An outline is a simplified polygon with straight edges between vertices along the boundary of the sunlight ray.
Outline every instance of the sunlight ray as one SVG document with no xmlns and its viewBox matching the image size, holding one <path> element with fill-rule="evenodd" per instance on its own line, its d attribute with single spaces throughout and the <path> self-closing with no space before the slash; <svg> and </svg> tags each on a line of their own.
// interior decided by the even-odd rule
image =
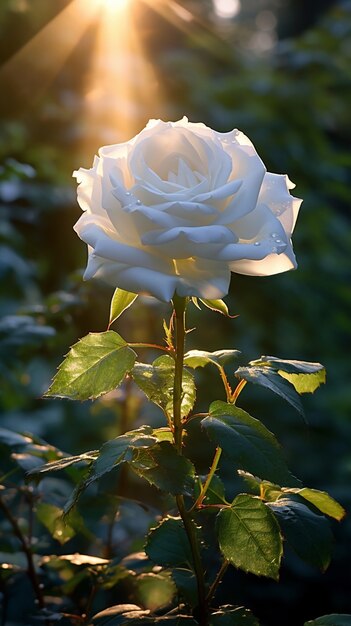
<svg viewBox="0 0 351 626">
<path fill-rule="evenodd" d="M 100 7 L 96 2 L 90 3 L 85 0 L 74 0 L 66 7 L 0 68 L 0 92 L 7 95 L 9 107 L 15 105 L 26 108 L 39 98 L 54 79 L 70 55 L 98 14 Z"/>
</svg>

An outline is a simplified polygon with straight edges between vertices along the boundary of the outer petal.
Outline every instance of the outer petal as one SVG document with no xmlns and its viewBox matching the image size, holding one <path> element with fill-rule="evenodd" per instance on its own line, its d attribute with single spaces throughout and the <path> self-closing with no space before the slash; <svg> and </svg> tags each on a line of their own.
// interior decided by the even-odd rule
<svg viewBox="0 0 351 626">
<path fill-rule="evenodd" d="M 294 229 L 299 210 L 302 200 L 294 197 L 288 191 L 296 186 L 289 180 L 288 176 L 269 173 L 267 172 L 263 180 L 258 202 L 267 205 L 270 209 L 279 219 L 288 235 L 291 235 Z"/>
<path fill-rule="evenodd" d="M 125 264 L 131 266 L 144 267 L 157 272 L 161 270 L 166 273 L 172 274 L 174 270 L 172 261 L 151 253 L 146 249 L 142 250 L 136 247 L 130 246 L 123 243 L 117 239 L 117 235 L 112 231 L 108 231 L 105 224 L 100 224 L 88 219 L 83 215 L 78 221 L 74 228 L 81 239 L 91 247 L 96 255 L 109 261 Z"/>
<path fill-rule="evenodd" d="M 95 156 L 93 166 L 91 169 L 80 168 L 78 171 L 74 171 L 72 176 L 76 178 L 78 185 L 78 190 L 77 192 L 78 202 L 83 211 L 87 211 L 89 213 L 93 213 L 101 215 L 104 213 L 101 202 L 102 193 L 101 178 L 98 173 L 99 158 Z"/>
<path fill-rule="evenodd" d="M 132 266 L 132 267 L 105 259 L 92 254 L 89 256 L 87 268 L 83 278 L 86 280 L 93 278 L 97 278 L 112 286 L 139 293 L 151 295 L 162 301 L 170 301 L 174 294 L 177 283 L 177 276 L 165 274 L 160 271 L 159 272 L 143 267 Z"/>
<path fill-rule="evenodd" d="M 261 260 L 248 260 L 244 259 L 230 263 L 229 266 L 232 272 L 246 275 L 257 276 L 267 276 L 276 274 L 291 270 L 296 269 L 297 265 L 294 253 L 290 241 L 283 254 L 270 254 Z"/>
</svg>

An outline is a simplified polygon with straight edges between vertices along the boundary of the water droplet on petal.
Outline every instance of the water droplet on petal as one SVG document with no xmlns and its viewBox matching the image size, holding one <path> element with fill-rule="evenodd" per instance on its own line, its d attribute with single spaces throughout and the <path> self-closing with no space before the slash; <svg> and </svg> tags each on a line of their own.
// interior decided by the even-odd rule
<svg viewBox="0 0 351 626">
<path fill-rule="evenodd" d="M 137 205 L 141 205 L 141 200 L 138 199 L 136 202 Z"/>
<path fill-rule="evenodd" d="M 257 241 L 253 244 L 256 246 L 260 246 L 261 244 L 261 242 Z"/>
<path fill-rule="evenodd" d="M 274 232 L 275 233 L 271 233 L 271 237 L 275 239 L 277 236 L 278 238 L 278 234 Z"/>
<path fill-rule="evenodd" d="M 127 191 L 126 190 L 126 195 L 129 196 L 131 195 L 131 192 Z"/>
<path fill-rule="evenodd" d="M 279 244 L 283 242 L 279 239 L 276 239 L 276 243 Z"/>
</svg>

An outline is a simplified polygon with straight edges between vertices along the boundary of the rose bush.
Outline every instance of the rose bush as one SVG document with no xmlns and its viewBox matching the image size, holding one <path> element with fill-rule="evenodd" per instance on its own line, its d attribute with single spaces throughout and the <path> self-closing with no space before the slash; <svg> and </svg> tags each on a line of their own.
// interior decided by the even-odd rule
<svg viewBox="0 0 351 626">
<path fill-rule="evenodd" d="M 207 299 L 221 298 L 228 293 L 231 272 L 252 275 L 269 275 L 296 268 L 291 238 L 301 201 L 288 193 L 294 186 L 285 175 L 268 173 L 250 140 L 239 130 L 221 134 L 200 123 L 190 123 L 185 117 L 176 123 L 153 120 L 135 137 L 128 142 L 101 148 L 91 170 L 81 169 L 74 173 L 78 183 L 78 201 L 84 212 L 74 227 L 77 233 L 88 246 L 89 256 L 84 278 L 100 277 L 112 285 L 132 292 L 150 294 L 163 301 L 170 301 L 175 292 L 180 296 L 195 296 Z"/>
</svg>

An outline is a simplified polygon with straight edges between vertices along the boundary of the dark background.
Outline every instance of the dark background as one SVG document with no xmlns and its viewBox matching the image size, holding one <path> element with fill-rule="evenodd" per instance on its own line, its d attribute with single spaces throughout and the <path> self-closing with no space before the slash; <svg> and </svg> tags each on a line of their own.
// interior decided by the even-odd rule
<svg viewBox="0 0 351 626">
<path fill-rule="evenodd" d="M 131 19 L 143 54 L 152 68 L 154 101 L 140 89 L 137 107 L 127 102 L 127 111 L 117 119 L 111 113 L 116 105 L 101 98 L 87 116 L 85 99 L 91 75 L 98 25 L 92 22 L 53 76 L 50 61 L 62 34 L 45 42 L 38 56 L 29 43 L 24 56 L 14 57 L 68 2 L 2 0 L 0 8 L 0 107 L 2 119 L 0 131 L 0 273 L 1 427 L 32 432 L 71 453 L 93 448 L 121 431 L 121 412 L 108 399 L 82 405 L 40 399 L 67 347 L 88 332 L 106 329 L 111 291 L 96 283 L 81 283 L 86 251 L 71 229 L 80 213 L 70 172 L 82 165 L 89 167 L 99 145 L 125 140 L 140 130 L 151 116 L 175 120 L 185 115 L 223 132 L 237 126 L 251 138 L 269 171 L 285 173 L 297 184 L 296 195 L 304 200 L 293 241 L 299 265 L 298 271 L 268 278 L 233 277 L 227 304 L 240 317 L 229 321 L 208 311 L 192 310 L 190 325 L 197 328 L 189 337 L 189 347 L 208 349 L 235 348 L 242 350 L 244 363 L 263 354 L 321 362 L 327 367 L 327 385 L 304 401 L 308 424 L 304 424 L 289 408 L 263 391 L 247 386 L 240 404 L 267 424 L 281 440 L 293 471 L 309 486 L 325 490 L 350 509 L 351 446 L 350 393 L 351 298 L 350 281 L 350 216 L 351 2 L 322 1 L 244 0 L 239 14 L 231 20 L 218 19 L 210 1 L 182 0 L 181 5 L 197 19 L 170 21 L 143 3 L 134 1 Z M 332 564 L 325 575 L 303 564 L 291 553 L 285 557 L 280 585 L 231 572 L 221 587 L 221 600 L 247 604 L 266 626 L 300 626 L 307 619 L 331 612 L 351 613 L 350 520 L 334 525 L 336 539 Z M 150 299 L 140 300 L 115 328 L 128 340 L 153 340 L 161 334 L 162 320 L 170 310 Z M 206 408 L 209 401 L 224 396 L 214 372 L 205 372 L 199 377 L 199 410 Z M 206 445 L 194 432 L 195 457 L 201 470 L 206 471 Z M 137 425 L 154 416 L 145 406 L 136 418 Z M 49 70 L 41 69 L 39 58 L 47 60 Z M 137 84 L 144 79 L 136 73 L 132 78 Z M 175 16 L 166 5 L 165 17 Z M 119 94 L 118 86 L 112 84 L 112 93 Z"/>
</svg>

